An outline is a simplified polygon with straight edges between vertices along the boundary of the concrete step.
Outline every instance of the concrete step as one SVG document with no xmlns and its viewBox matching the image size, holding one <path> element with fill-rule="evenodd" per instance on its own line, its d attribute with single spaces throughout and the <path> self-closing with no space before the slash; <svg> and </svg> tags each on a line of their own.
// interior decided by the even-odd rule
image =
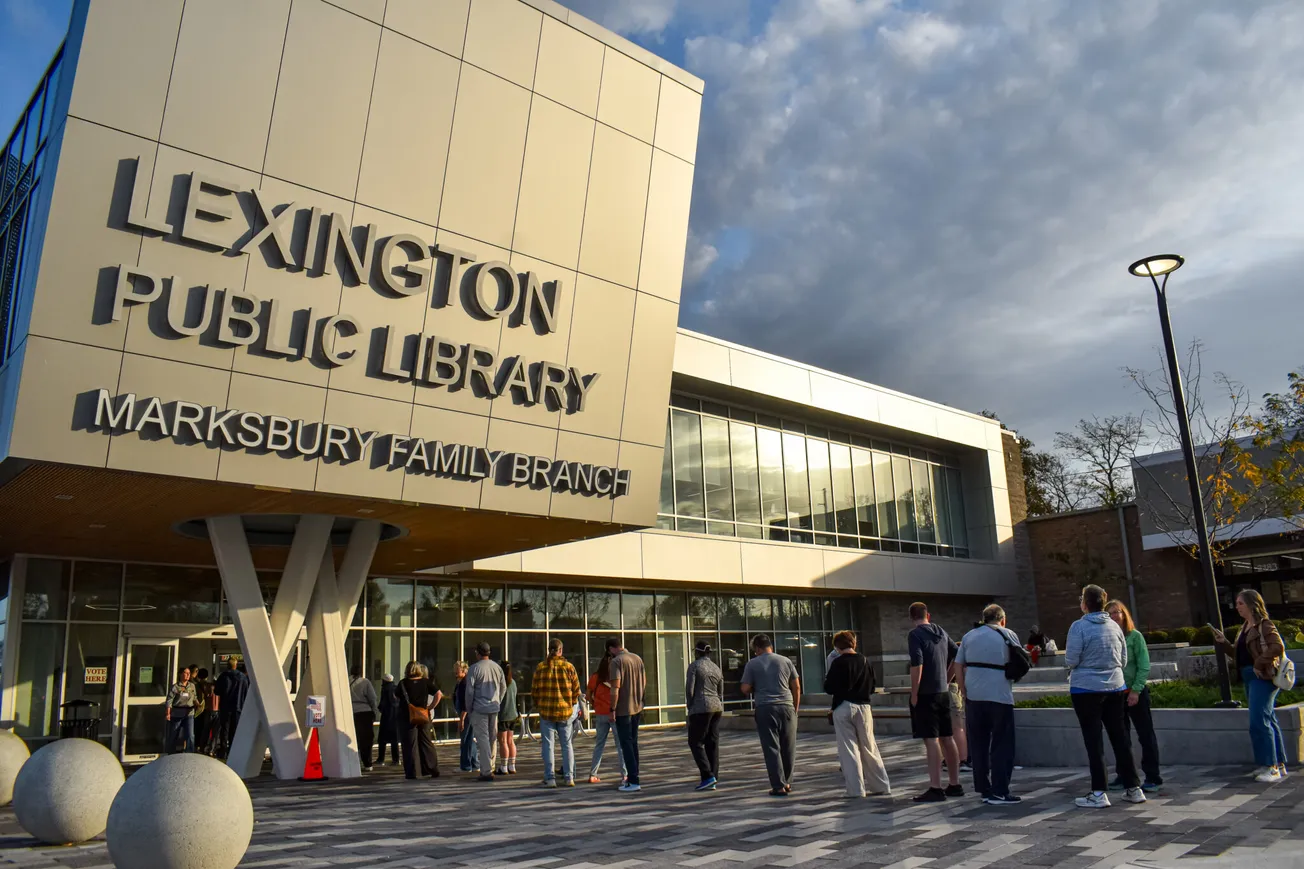
<svg viewBox="0 0 1304 869">
<path fill-rule="evenodd" d="M 1050 667 L 1033 667 L 1017 685 L 1023 686 L 1036 684 L 1067 683 L 1069 676 L 1068 668 L 1062 666 Z M 1178 679 L 1178 668 L 1176 662 L 1152 662 L 1150 681 Z M 904 690 L 908 693 L 911 678 L 907 675 L 890 677 L 884 687 L 888 691 Z"/>
</svg>

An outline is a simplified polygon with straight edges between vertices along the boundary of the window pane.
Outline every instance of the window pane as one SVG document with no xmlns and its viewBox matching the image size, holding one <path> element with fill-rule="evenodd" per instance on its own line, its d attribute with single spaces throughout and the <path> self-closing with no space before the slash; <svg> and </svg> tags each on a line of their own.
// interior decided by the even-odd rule
<svg viewBox="0 0 1304 869">
<path fill-rule="evenodd" d="M 396 681 L 404 678 L 407 664 L 415 659 L 412 630 L 379 631 L 367 631 L 366 641 L 364 673 L 373 678 L 379 679 L 386 673 L 392 674 Z M 441 669 L 430 666 L 430 676 L 438 684 L 447 688 L 451 685 L 452 666 L 450 662 Z"/>
<path fill-rule="evenodd" d="M 796 605 L 799 629 L 804 633 L 819 633 L 823 628 L 821 611 L 818 598 L 802 597 L 797 599 Z"/>
<path fill-rule="evenodd" d="M 461 636 L 459 632 L 448 631 L 444 632 L 417 632 L 416 659 L 428 668 L 431 678 L 445 695 L 435 711 L 435 718 L 450 718 L 454 716 L 452 697 L 456 682 L 454 665 L 461 655 Z M 376 683 L 378 693 L 382 674 L 367 670 L 366 675 Z M 502 639 L 499 633 L 497 643 L 490 643 L 500 647 Z M 402 678 L 402 673 L 392 673 L 396 679 Z"/>
<path fill-rule="evenodd" d="M 413 580 L 409 578 L 369 578 L 366 587 L 367 605 L 366 624 L 370 626 L 389 627 L 411 627 L 413 623 L 414 592 Z"/>
<path fill-rule="evenodd" d="M 675 510 L 674 491 L 674 461 L 670 419 L 667 416 L 665 445 L 663 457 L 663 467 L 661 481 L 659 512 L 663 514 L 673 514 Z"/>
<path fill-rule="evenodd" d="M 815 633 L 803 633 L 800 652 L 801 663 L 800 668 L 803 693 L 821 693 L 823 689 L 823 679 L 825 672 L 824 662 L 827 654 L 823 649 L 820 635 Z"/>
<path fill-rule="evenodd" d="M 702 595 L 690 595 L 688 601 L 691 630 L 713 630 L 717 628 L 716 597 L 710 593 Z"/>
<path fill-rule="evenodd" d="M 687 667 L 686 656 L 686 635 L 682 633 L 659 634 L 661 672 L 666 676 L 660 680 L 660 692 L 658 698 L 658 705 L 683 705 L 686 701 L 684 676 Z"/>
<path fill-rule="evenodd" d="M 795 633 L 798 629 L 798 604 L 796 599 L 790 598 L 778 598 L 774 600 L 775 607 L 774 612 L 775 630 L 781 633 L 786 632 Z"/>
<path fill-rule="evenodd" d="M 543 589 L 535 588 L 507 588 L 507 605 L 508 627 L 516 629 L 543 629 L 545 625 L 545 593 Z"/>
<path fill-rule="evenodd" d="M 657 629 L 662 630 L 680 631 L 685 629 L 685 595 L 681 593 L 669 593 L 667 594 L 658 594 L 656 602 L 656 613 Z"/>
<path fill-rule="evenodd" d="M 535 669 L 546 655 L 546 635 L 542 632 L 511 632 L 508 636 L 508 659 L 513 665 L 519 681 L 518 696 L 529 696 Z M 564 656 L 573 662 L 582 659 L 583 649 L 563 649 Z M 533 705 L 529 704 L 529 710 L 533 712 Z"/>
<path fill-rule="evenodd" d="M 734 520 L 728 421 L 704 416 L 701 420 L 701 432 L 704 462 L 704 475 L 708 518 L 718 520 Z"/>
<path fill-rule="evenodd" d="M 783 448 L 785 479 L 788 496 L 788 527 L 808 530 L 812 529 L 810 498 L 809 494 L 805 442 L 805 437 L 784 433 L 783 438 Z"/>
<path fill-rule="evenodd" d="M 550 588 L 547 593 L 549 625 L 551 629 L 583 629 L 584 625 L 583 598 L 583 591 L 579 589 L 562 589 Z"/>
<path fill-rule="evenodd" d="M 725 701 L 739 701 L 746 700 L 739 687 L 743 670 L 749 658 L 748 647 L 750 642 L 744 633 L 721 633 L 720 638 L 720 646 L 717 652 L 717 660 L 723 672 Z"/>
<path fill-rule="evenodd" d="M 586 592 L 586 603 L 588 611 L 588 625 L 590 629 L 600 629 L 619 630 L 619 592 Z"/>
<path fill-rule="evenodd" d="M 809 470 L 813 526 L 816 531 L 835 531 L 833 512 L 834 506 L 829 464 L 828 444 L 824 441 L 807 438 L 806 447 Z"/>
<path fill-rule="evenodd" d="M 113 699 L 114 673 L 117 655 L 118 629 L 116 625 L 70 625 L 65 702 L 76 699 L 85 699 L 98 705 L 91 715 L 100 719 L 99 734 L 109 735 L 116 718 Z M 102 668 L 108 673 L 105 679 L 87 680 L 87 668 Z"/>
<path fill-rule="evenodd" d="M 851 451 L 855 492 L 855 519 L 856 529 L 853 533 L 858 533 L 863 536 L 878 536 L 878 515 L 874 498 L 872 453 L 854 447 Z"/>
<path fill-rule="evenodd" d="M 124 568 L 120 563 L 77 561 L 74 566 L 71 616 L 72 620 L 117 621 Z"/>
<path fill-rule="evenodd" d="M 465 627 L 470 628 L 493 627 L 502 628 L 504 623 L 503 602 L 503 590 L 501 586 L 474 586 L 468 585 L 463 588 L 463 607 Z"/>
<path fill-rule="evenodd" d="M 735 513 L 738 521 L 756 524 L 761 524 L 760 483 L 757 460 L 755 427 L 731 421 L 730 426 L 730 443 L 732 459 Z"/>
<path fill-rule="evenodd" d="M 751 637 L 761 632 L 773 636 L 772 604 L 771 599 L 767 597 L 746 597 L 747 629 Z"/>
<path fill-rule="evenodd" d="M 853 485 L 853 466 L 850 447 L 838 444 L 830 444 L 831 472 L 834 495 L 834 508 L 836 512 L 836 530 L 841 534 L 857 534 L 856 500 Z"/>
<path fill-rule="evenodd" d="M 678 515 L 699 518 L 705 516 L 701 446 L 700 418 L 695 414 L 675 409 L 672 413 L 672 423 L 676 509 Z"/>
<path fill-rule="evenodd" d="M 460 586 L 455 583 L 441 583 L 429 580 L 418 580 L 416 585 L 417 611 L 417 625 L 423 627 L 456 628 L 460 626 Z"/>
<path fill-rule="evenodd" d="M 780 630 L 775 640 L 775 650 L 777 654 L 789 658 L 793 663 L 799 675 L 801 671 L 801 637 L 794 631 L 786 631 Z M 822 689 L 822 685 L 818 686 Z"/>
<path fill-rule="evenodd" d="M 878 536 L 886 538 L 896 538 L 899 532 L 894 494 L 890 455 L 874 452 L 872 456 L 875 499 L 878 517 Z"/>
<path fill-rule="evenodd" d="M 948 545 L 952 542 L 951 538 L 949 516 L 949 506 L 946 494 L 945 469 L 938 465 L 933 465 L 929 467 L 933 483 L 933 499 L 937 521 L 937 540 L 939 544 Z"/>
<path fill-rule="evenodd" d="M 914 511 L 915 496 L 911 486 L 910 471 L 910 459 L 893 455 L 892 460 L 893 480 L 896 493 L 897 515 L 899 524 L 898 535 L 899 539 L 912 541 L 917 539 Z"/>
<path fill-rule="evenodd" d="M 30 559 L 27 564 L 22 617 L 26 619 L 63 620 L 67 618 L 67 598 L 72 562 L 46 559 Z"/>
<path fill-rule="evenodd" d="M 624 626 L 625 630 L 640 629 L 651 629 L 655 628 L 654 613 L 654 595 L 649 593 L 633 593 L 627 592 L 622 594 L 623 600 L 623 606 Z"/>
<path fill-rule="evenodd" d="M 661 669 L 658 665 L 658 651 L 655 633 L 626 633 L 625 638 L 625 646 L 643 659 L 645 667 L 646 683 L 645 703 L 650 707 L 656 702 L 654 698 L 660 698 Z M 671 677 L 679 681 L 684 681 L 682 672 Z"/>
<path fill-rule="evenodd" d="M 719 600 L 719 622 L 721 630 L 727 630 L 746 631 L 746 611 L 744 599 L 739 596 L 720 595 Z"/>
<path fill-rule="evenodd" d="M 462 633 L 462 639 L 460 651 L 460 660 L 466 661 L 469 665 L 475 663 L 478 659 L 476 648 L 481 642 L 488 643 L 490 647 L 490 658 L 495 661 L 505 660 L 503 640 L 504 636 L 501 631 L 467 631 Z"/>
<path fill-rule="evenodd" d="M 851 601 L 846 598 L 833 598 L 831 610 L 832 621 L 831 628 L 834 632 L 853 629 L 851 606 Z"/>
<path fill-rule="evenodd" d="M 18 678 L 14 689 L 15 701 L 15 717 L 14 732 L 20 737 L 39 737 L 53 734 L 58 717 L 60 682 L 63 670 L 64 624 L 30 624 L 23 626 L 19 645 Z"/>
<path fill-rule="evenodd" d="M 126 568 L 123 614 L 124 621 L 171 622 L 218 625 L 221 594 L 221 580 L 216 569 L 128 564 Z"/>
<path fill-rule="evenodd" d="M 967 528 L 963 502 L 963 493 L 960 470 L 953 468 L 946 468 L 947 488 L 947 495 L 952 542 L 956 547 L 968 548 Z"/>
<path fill-rule="evenodd" d="M 788 520 L 785 498 L 781 435 L 776 431 L 758 428 L 756 433 L 761 495 L 762 519 L 764 525 L 773 528 L 787 528 Z"/>
<path fill-rule="evenodd" d="M 912 460 L 911 467 L 914 495 L 914 502 L 919 541 L 930 544 L 935 541 L 935 531 L 931 477 L 928 465 L 922 461 Z"/>
</svg>

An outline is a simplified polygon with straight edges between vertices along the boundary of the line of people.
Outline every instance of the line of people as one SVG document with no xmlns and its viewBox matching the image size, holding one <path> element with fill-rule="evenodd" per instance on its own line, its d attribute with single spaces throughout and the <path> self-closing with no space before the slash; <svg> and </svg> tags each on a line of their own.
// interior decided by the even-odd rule
<svg viewBox="0 0 1304 869">
<path fill-rule="evenodd" d="M 213 680 L 207 670 L 194 663 L 181 668 L 177 679 L 169 688 L 164 698 L 166 733 L 164 743 L 165 753 L 197 752 L 224 759 L 229 752 L 249 689 L 249 681 L 243 663 L 232 657 L 227 659 L 227 668 Z"/>
</svg>

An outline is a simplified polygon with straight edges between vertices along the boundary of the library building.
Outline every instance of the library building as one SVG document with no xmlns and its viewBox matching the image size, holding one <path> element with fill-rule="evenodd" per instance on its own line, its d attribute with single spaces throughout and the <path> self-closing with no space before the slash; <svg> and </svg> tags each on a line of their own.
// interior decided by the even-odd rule
<svg viewBox="0 0 1304 869">
<path fill-rule="evenodd" d="M 737 686 L 752 634 L 769 633 L 817 693 L 834 632 L 852 628 L 873 661 L 902 661 L 909 603 L 920 598 L 958 635 L 995 599 L 1024 624 L 1035 618 L 1031 581 L 1015 568 L 1015 528 L 1022 519 L 1017 447 L 995 421 L 678 327 L 703 81 L 549 0 L 263 0 L 254 4 L 201 0 L 76 0 L 65 40 L 0 151 L 0 721 L 34 746 L 60 736 L 73 716 L 95 718 L 100 740 L 126 762 L 144 762 L 165 752 L 165 695 L 182 667 L 245 669 L 250 691 L 227 762 L 242 775 L 298 776 L 304 767 L 306 697 L 321 698 L 323 767 L 334 778 L 361 774 L 348 685 L 355 667 L 376 683 L 420 661 L 449 695 L 455 667 L 481 641 L 519 674 L 527 715 L 529 674 L 556 637 L 585 682 L 613 636 L 647 662 L 647 727 L 684 722 L 684 670 L 704 637 L 724 672 L 730 705 L 748 707 Z M 448 699 L 435 711 L 437 735 L 452 739 L 457 720 Z"/>
</svg>

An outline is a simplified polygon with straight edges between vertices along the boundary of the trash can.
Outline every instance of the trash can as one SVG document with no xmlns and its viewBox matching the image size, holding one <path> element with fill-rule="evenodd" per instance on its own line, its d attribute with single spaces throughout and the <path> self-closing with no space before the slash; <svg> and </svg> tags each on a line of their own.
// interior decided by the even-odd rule
<svg viewBox="0 0 1304 869">
<path fill-rule="evenodd" d="M 100 721 L 98 714 L 98 704 L 84 699 L 76 699 L 60 705 L 60 738 L 80 738 L 97 740 Z"/>
</svg>

